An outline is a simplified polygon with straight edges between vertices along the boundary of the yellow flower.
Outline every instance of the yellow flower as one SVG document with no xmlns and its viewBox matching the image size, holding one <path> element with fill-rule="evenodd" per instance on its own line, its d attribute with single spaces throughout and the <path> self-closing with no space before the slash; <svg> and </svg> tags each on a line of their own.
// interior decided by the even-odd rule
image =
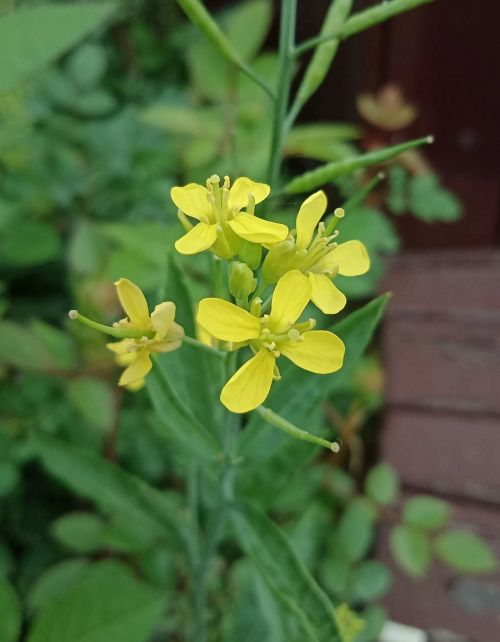
<svg viewBox="0 0 500 642">
<path fill-rule="evenodd" d="M 345 276 L 357 276 L 369 271 L 370 261 L 366 248 L 362 242 L 353 240 L 338 244 L 335 240 L 338 232 L 328 235 L 324 224 L 320 221 L 326 210 L 327 200 L 323 191 L 317 191 L 303 202 L 297 215 L 295 236 L 273 246 L 265 259 L 263 267 L 263 277 L 272 284 L 287 270 L 296 269 L 308 276 L 311 287 L 311 299 L 316 306 L 326 314 L 334 314 L 343 309 L 346 304 L 346 296 L 332 283 L 332 278 L 339 274 Z M 340 208 L 335 214 L 340 219 L 344 214 Z"/>
<path fill-rule="evenodd" d="M 221 187 L 219 177 L 215 175 L 207 180 L 206 187 L 193 183 L 180 187 L 171 188 L 171 198 L 181 213 L 200 221 L 174 244 L 178 252 L 189 255 L 211 249 L 219 258 L 230 259 L 237 254 L 244 240 L 260 244 L 274 244 L 286 238 L 288 234 L 288 228 L 284 225 L 264 220 L 254 216 L 254 207 L 269 195 L 271 187 L 262 183 L 257 183 L 245 177 L 238 178 L 231 187 L 227 175 Z M 188 229 L 191 225 L 186 217 L 180 218 Z"/>
<path fill-rule="evenodd" d="M 116 323 L 114 327 L 139 331 L 145 333 L 137 338 L 126 338 L 118 342 L 107 344 L 108 348 L 116 354 L 118 362 L 126 368 L 119 381 L 119 385 L 134 389 L 138 389 L 143 383 L 144 378 L 152 368 L 152 364 L 150 356 L 150 352 L 170 352 L 180 347 L 184 333 L 183 328 L 174 321 L 176 308 L 174 302 L 164 302 L 157 305 L 151 315 L 145 297 L 140 288 L 128 279 L 122 278 L 116 282 L 118 296 L 123 309 L 128 317 Z"/>
<path fill-rule="evenodd" d="M 248 412 L 263 403 L 269 393 L 272 381 L 281 378 L 275 362 L 282 355 L 303 369 L 316 373 L 323 374 L 334 372 L 342 366 L 345 348 L 340 338 L 328 331 L 314 331 L 315 320 L 296 323 L 311 297 L 311 281 L 296 269 L 284 275 L 278 282 L 273 295 L 270 314 L 261 315 L 261 301 L 257 298 L 249 312 L 227 301 L 215 298 L 204 299 L 199 303 L 197 322 L 217 339 L 241 345 L 249 345 L 254 354 L 227 382 L 221 392 L 220 399 L 229 410 L 236 413 Z"/>
</svg>

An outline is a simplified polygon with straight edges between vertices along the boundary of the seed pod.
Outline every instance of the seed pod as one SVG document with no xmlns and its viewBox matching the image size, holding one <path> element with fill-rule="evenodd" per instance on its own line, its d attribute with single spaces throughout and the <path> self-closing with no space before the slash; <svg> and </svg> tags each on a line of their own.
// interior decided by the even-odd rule
<svg viewBox="0 0 500 642">
<path fill-rule="evenodd" d="M 336 38 L 318 45 L 315 50 L 314 54 L 307 68 L 297 93 L 296 101 L 301 107 L 312 96 L 321 84 L 326 76 L 330 68 L 337 51 L 340 42 L 340 38 Z M 352 4 L 352 0 L 334 0 L 331 4 L 322 25 L 320 36 L 326 36 L 340 32 L 351 10 Z"/>
<path fill-rule="evenodd" d="M 432 136 L 428 136 L 405 143 L 384 148 L 365 154 L 326 164 L 303 174 L 290 181 L 285 187 L 283 191 L 287 194 L 294 194 L 314 190 L 338 177 L 366 167 L 384 162 L 398 155 L 403 152 L 420 146 L 426 144 L 430 144 L 434 140 Z"/>
</svg>

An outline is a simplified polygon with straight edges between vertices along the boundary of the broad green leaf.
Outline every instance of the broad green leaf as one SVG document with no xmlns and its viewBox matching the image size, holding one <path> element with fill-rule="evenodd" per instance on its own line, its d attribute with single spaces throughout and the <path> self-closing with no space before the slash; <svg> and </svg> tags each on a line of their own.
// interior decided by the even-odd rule
<svg viewBox="0 0 500 642">
<path fill-rule="evenodd" d="M 147 642 L 162 616 L 165 606 L 164 595 L 143 582 L 136 579 L 128 568 L 114 561 L 105 561 L 93 565 L 85 571 L 83 578 L 63 595 L 42 609 L 35 620 L 27 642 L 108 642 L 113 639 L 122 642 Z"/>
<path fill-rule="evenodd" d="M 57 259 L 61 253 L 62 248 L 59 235 L 53 226 L 41 221 L 29 220 L 20 225 L 15 225 L 9 228 L 8 232 L 2 235 L 0 242 L 0 251 L 1 261 L 9 266 L 18 268 L 38 266 Z"/>
<path fill-rule="evenodd" d="M 342 599 L 346 593 L 351 572 L 351 566 L 349 560 L 340 551 L 336 554 L 327 556 L 321 563 L 319 571 L 322 583 L 328 591 L 333 593 L 337 598 Z"/>
<path fill-rule="evenodd" d="M 80 581 L 89 565 L 88 560 L 75 558 L 76 559 L 69 559 L 52 566 L 41 575 L 37 579 L 33 586 L 31 586 L 27 599 L 29 608 L 33 611 L 36 611 L 63 595 L 77 583 Z"/>
<path fill-rule="evenodd" d="M 66 4 L 49 4 L 19 9 L 0 17 L 0 58 L 2 62 L 2 69 L 0 73 L 0 92 L 8 90 L 27 79 L 75 44 L 107 19 L 115 8 L 115 4 L 91 2 Z"/>
<path fill-rule="evenodd" d="M 103 380 L 87 377 L 81 379 L 77 379 L 69 383 L 68 393 L 70 398 L 74 405 L 84 418 L 92 425 L 104 432 L 110 429 L 115 419 L 115 403 L 113 391 L 110 385 Z"/>
<path fill-rule="evenodd" d="M 147 379 L 147 388 L 160 421 L 165 428 L 165 432 L 181 442 L 191 452 L 206 458 L 211 458 L 221 450 L 216 438 L 217 431 L 222 419 L 222 407 L 218 399 L 223 383 L 223 361 L 218 355 L 213 356 L 195 347 L 184 344 L 179 350 L 163 355 L 157 359 L 155 367 Z M 166 298 L 176 302 L 176 321 L 184 327 L 186 335 L 196 337 L 194 310 L 187 283 L 171 252 L 168 259 L 168 268 L 165 284 Z"/>
<path fill-rule="evenodd" d="M 229 40 L 239 53 L 243 60 L 251 61 L 259 51 L 269 30 L 272 14 L 272 6 L 270 0 L 248 0 L 237 5 L 230 13 L 227 19 L 227 24 L 226 33 Z"/>
<path fill-rule="evenodd" d="M 263 513 L 248 505 L 233 508 L 232 517 L 240 543 L 247 554 L 253 561 L 271 588 L 300 623 L 304 635 L 302 639 L 317 642 L 325 640 L 342 642 L 336 621 L 334 608 L 326 595 L 301 563 L 285 534 Z"/>
<path fill-rule="evenodd" d="M 384 462 L 373 467 L 368 473 L 365 482 L 365 491 L 376 503 L 383 505 L 389 505 L 393 503 L 397 497 L 399 489 L 399 481 L 396 473 L 392 466 Z"/>
<path fill-rule="evenodd" d="M 39 319 L 35 319 L 30 325 L 32 332 L 39 338 L 50 353 L 52 358 L 56 363 L 57 367 L 63 370 L 70 370 L 75 368 L 78 364 L 78 358 L 74 341 L 68 333 Z"/>
<path fill-rule="evenodd" d="M 0 362 L 6 363 L 22 369 L 45 370 L 50 370 L 56 366 L 52 355 L 42 340 L 33 333 L 26 329 L 22 326 L 10 321 L 0 321 Z"/>
<path fill-rule="evenodd" d="M 404 525 L 400 525 L 393 528 L 390 535 L 390 545 L 393 556 L 400 567 L 410 575 L 416 578 L 424 576 L 429 566 L 431 559 L 429 541 L 426 533 L 412 527 Z"/>
<path fill-rule="evenodd" d="M 51 530 L 54 537 L 64 546 L 73 551 L 81 553 L 87 553 L 95 551 L 101 547 L 103 530 L 105 525 L 102 519 L 96 515 L 91 513 L 77 512 L 64 515 L 51 524 Z"/>
<path fill-rule="evenodd" d="M 498 566 L 498 561 L 488 544 L 481 538 L 468 531 L 462 530 L 452 530 L 444 533 L 438 536 L 434 542 L 434 550 L 439 557 L 450 566 L 459 571 L 473 573 L 493 572 Z"/>
<path fill-rule="evenodd" d="M 355 637 L 355 642 L 373 642 L 379 639 L 380 634 L 384 625 L 387 620 L 387 614 L 384 608 L 377 606 L 370 606 L 359 614 L 364 623 L 364 629 Z"/>
<path fill-rule="evenodd" d="M 49 472 L 77 495 L 90 499 L 104 512 L 141 524 L 143 529 L 153 537 L 159 538 L 167 534 L 174 537 L 174 541 L 179 541 L 180 536 L 179 527 L 181 522 L 176 508 L 165 494 L 149 486 L 143 481 L 124 471 L 114 464 L 108 462 L 85 450 L 46 436 L 37 435 L 37 448 L 43 464 Z"/>
<path fill-rule="evenodd" d="M 361 563 L 352 569 L 350 580 L 350 600 L 356 602 L 361 602 L 366 603 L 381 598 L 387 591 L 389 587 L 391 578 L 388 568 L 380 562 L 375 560 L 362 561 Z"/>
<path fill-rule="evenodd" d="M 106 52 L 103 46 L 95 43 L 91 44 L 89 43 L 80 47 L 73 53 L 68 62 L 67 68 L 70 75 L 78 87 L 85 90 L 94 86 L 100 81 L 106 69 L 107 63 L 106 56 Z"/>
<path fill-rule="evenodd" d="M 0 576 L 0 639 L 3 642 L 17 642 L 21 627 L 21 608 L 19 600 L 14 590 L 8 581 L 4 578 Z"/>
<path fill-rule="evenodd" d="M 460 201 L 450 192 L 442 187 L 437 176 L 433 174 L 424 174 L 412 178 L 409 184 L 409 208 L 411 212 L 421 219 L 428 222 L 437 221 L 444 221 L 451 222 L 455 221 L 460 217 L 462 209 Z"/>
<path fill-rule="evenodd" d="M 403 509 L 403 519 L 405 523 L 416 526 L 423 529 L 429 530 L 439 528 L 445 525 L 449 519 L 450 511 L 450 506 L 446 501 L 432 496 L 417 496 L 405 502 Z"/>
<path fill-rule="evenodd" d="M 352 562 L 358 561 L 365 556 L 373 542 L 374 536 L 375 514 L 374 509 L 366 499 L 362 498 L 357 498 L 350 503 L 344 511 L 341 516 L 334 534 L 334 541 L 336 546 L 345 554 L 346 558 Z"/>
</svg>

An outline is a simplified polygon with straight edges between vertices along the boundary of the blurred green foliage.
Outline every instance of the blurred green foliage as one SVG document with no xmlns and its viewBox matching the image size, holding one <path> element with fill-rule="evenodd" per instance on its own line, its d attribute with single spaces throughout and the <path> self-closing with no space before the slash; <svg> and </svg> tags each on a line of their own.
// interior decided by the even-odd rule
<svg viewBox="0 0 500 642">
<path fill-rule="evenodd" d="M 220 463 L 210 447 L 217 424 L 220 367 L 211 357 L 183 348 L 184 375 L 179 377 L 179 352 L 168 356 L 144 390 L 134 395 L 117 390 L 115 368 L 100 336 L 64 322 L 65 312 L 76 303 L 82 311 L 107 321 L 119 315 L 112 281 L 125 274 L 151 294 L 175 290 L 179 316 L 186 327 L 192 315 L 189 293 L 205 292 L 208 256 L 182 263 L 187 282 L 166 250 L 180 232 L 168 195 L 172 184 L 202 180 L 215 172 L 264 178 L 270 132 L 270 101 L 181 18 L 173 2 L 125 3 L 113 21 L 76 46 L 78 40 L 110 14 L 108 5 L 88 5 L 89 20 L 59 29 L 66 37 L 43 48 L 36 67 L 27 60 L 19 67 L 23 82 L 0 95 L 0 499 L 0 639 L 15 642 L 22 621 L 28 642 L 188 640 L 192 630 L 189 551 L 198 545 L 196 529 L 181 500 L 186 490 L 185 470 L 189 467 L 206 513 L 218 503 L 213 471 Z M 349 461 L 312 460 L 315 449 L 275 433 L 254 417 L 240 437 L 239 496 L 242 502 L 228 517 L 250 557 L 244 558 L 229 537 L 224 543 L 227 557 L 216 556 L 208 578 L 210 640 L 291 642 L 301 640 L 307 617 L 328 636 L 338 625 L 346 640 L 375 641 L 386 617 L 378 602 L 390 587 L 391 570 L 373 557 L 377 526 L 389 511 L 395 524 L 390 539 L 395 561 L 412 576 L 422 576 L 435 556 L 459 571 L 488 571 L 497 564 L 485 544 L 471 534 L 446 530 L 450 516 L 447 504 L 425 496 L 400 503 L 397 474 L 383 462 L 369 470 L 364 480 L 363 433 L 372 429 L 383 398 L 377 354 L 363 358 L 386 301 L 379 298 L 335 326 L 350 348 L 348 365 L 336 379 L 305 380 L 302 372 L 290 366 L 287 386 L 276 387 L 272 406 L 295 421 L 324 432 L 326 416 L 349 452 Z M 397 251 L 400 241 L 381 201 L 356 205 L 342 223 L 342 238 L 364 240 L 374 265 L 370 274 L 338 285 L 354 299 L 372 295 L 383 271 L 383 256 Z M 226 11 L 220 18 L 226 34 L 243 59 L 271 84 L 276 76 L 277 56 L 262 50 L 271 25 L 271 4 L 264 0 L 249 0 Z M 414 177 L 395 163 L 389 169 L 388 211 L 398 214 L 408 210 L 426 221 L 456 219 L 460 207 L 432 174 Z M 286 157 L 331 162 L 357 154 L 361 127 L 346 123 L 297 124 L 285 142 Z M 347 200 L 370 178 L 365 169 L 330 186 L 338 201 Z M 336 626 L 327 623 L 328 602 L 352 604 L 361 614 L 365 628 L 346 607 L 337 607 Z M 289 219 L 297 203 L 278 199 L 272 204 L 278 215 Z M 204 398 L 197 383 L 201 375 L 214 385 Z M 172 388 L 183 403 L 175 408 L 165 404 Z M 42 70 L 41 66 L 73 45 L 55 65 Z M 303 613 L 304 585 L 312 591 L 308 610 Z M 282 527 L 278 529 L 259 508 L 271 513 Z M 39 15 L 29 29 L 50 23 Z M 13 84 L 6 75 L 0 82 L 2 90 Z"/>
</svg>

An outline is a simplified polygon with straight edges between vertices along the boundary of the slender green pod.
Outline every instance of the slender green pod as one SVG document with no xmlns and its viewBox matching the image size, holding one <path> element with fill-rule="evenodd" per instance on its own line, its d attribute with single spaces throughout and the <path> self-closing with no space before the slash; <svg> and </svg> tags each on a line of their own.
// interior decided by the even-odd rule
<svg viewBox="0 0 500 642">
<path fill-rule="evenodd" d="M 273 92 L 262 79 L 258 77 L 248 64 L 244 61 L 207 10 L 203 3 L 199 0 L 176 0 L 190 20 L 205 36 L 218 51 L 230 62 L 237 66 L 267 93 L 274 98 Z"/>
<path fill-rule="evenodd" d="M 296 439 L 318 445 L 328 449 L 335 453 L 339 452 L 340 448 L 339 444 L 336 441 L 332 442 L 312 434 L 304 430 L 299 428 L 287 420 L 277 413 L 268 408 L 260 405 L 256 410 L 268 423 L 279 429 Z"/>
<path fill-rule="evenodd" d="M 403 152 L 420 146 L 426 144 L 430 144 L 434 140 L 432 136 L 428 136 L 405 143 L 384 148 L 365 154 L 326 164 L 295 178 L 286 185 L 283 192 L 287 194 L 294 194 L 313 190 L 336 178 L 360 169 L 389 160 Z"/>
<path fill-rule="evenodd" d="M 344 39 L 348 37 L 391 18 L 399 14 L 429 3 L 434 2 L 434 0 L 393 0 L 390 2 L 385 2 L 354 14 L 344 23 L 340 30 L 340 38 Z"/>
<path fill-rule="evenodd" d="M 318 45 L 301 81 L 291 112 L 293 121 L 309 98 L 313 95 L 322 83 L 328 73 L 339 46 L 341 39 L 337 37 Z M 352 5 L 352 0 L 333 0 L 324 19 L 319 37 L 327 37 L 341 30 L 349 15 Z"/>
</svg>

